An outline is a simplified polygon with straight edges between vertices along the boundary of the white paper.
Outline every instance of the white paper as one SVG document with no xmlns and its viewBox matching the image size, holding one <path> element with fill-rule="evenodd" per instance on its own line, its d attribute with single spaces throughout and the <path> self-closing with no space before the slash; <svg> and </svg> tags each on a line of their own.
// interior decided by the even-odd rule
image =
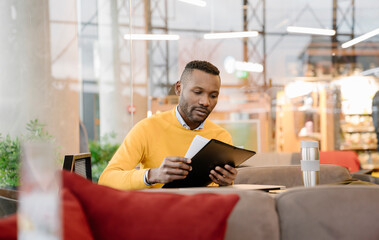
<svg viewBox="0 0 379 240">
<path fill-rule="evenodd" d="M 202 149 L 210 140 L 199 135 L 196 135 L 193 140 L 185 156 L 185 158 L 191 158 L 196 155 L 196 153 Z"/>
</svg>

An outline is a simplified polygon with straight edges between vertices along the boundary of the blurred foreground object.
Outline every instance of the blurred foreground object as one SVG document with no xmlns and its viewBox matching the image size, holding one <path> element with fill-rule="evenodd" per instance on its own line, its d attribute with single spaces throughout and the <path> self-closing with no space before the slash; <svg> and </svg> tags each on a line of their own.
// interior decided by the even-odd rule
<svg viewBox="0 0 379 240">
<path fill-rule="evenodd" d="M 18 239 L 23 240 L 35 239 L 42 240 L 58 240 L 62 239 L 61 212 L 59 190 L 61 182 L 61 177 L 55 157 L 53 145 L 51 143 L 39 142 L 27 142 L 22 145 L 21 183 L 19 198 L 18 223 Z"/>
</svg>

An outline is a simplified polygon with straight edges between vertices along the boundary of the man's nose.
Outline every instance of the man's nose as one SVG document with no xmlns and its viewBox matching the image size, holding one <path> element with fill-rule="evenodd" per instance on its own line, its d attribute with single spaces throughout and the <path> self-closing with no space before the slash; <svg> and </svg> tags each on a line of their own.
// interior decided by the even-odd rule
<svg viewBox="0 0 379 240">
<path fill-rule="evenodd" d="M 201 96 L 199 100 L 199 104 L 203 106 L 209 106 L 210 102 L 209 97 L 207 96 Z"/>
</svg>

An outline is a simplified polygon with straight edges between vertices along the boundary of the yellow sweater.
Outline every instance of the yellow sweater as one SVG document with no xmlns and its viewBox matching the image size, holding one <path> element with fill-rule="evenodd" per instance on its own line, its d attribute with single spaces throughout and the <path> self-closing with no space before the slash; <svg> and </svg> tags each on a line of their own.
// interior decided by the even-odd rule
<svg viewBox="0 0 379 240">
<path fill-rule="evenodd" d="M 209 120 L 205 120 L 204 128 L 195 131 L 184 128 L 177 119 L 174 110 L 169 111 L 154 115 L 141 121 L 134 126 L 125 138 L 99 179 L 99 184 L 105 185 L 120 189 L 135 189 L 150 188 L 144 184 L 144 175 L 147 169 L 159 167 L 166 156 L 177 156 L 184 157 L 195 135 L 200 135 L 209 139 L 216 139 L 227 143 L 232 144 L 232 137 L 226 130 Z M 151 187 L 161 188 L 162 184 L 155 184 Z M 134 169 L 140 163 L 140 170 Z"/>
</svg>

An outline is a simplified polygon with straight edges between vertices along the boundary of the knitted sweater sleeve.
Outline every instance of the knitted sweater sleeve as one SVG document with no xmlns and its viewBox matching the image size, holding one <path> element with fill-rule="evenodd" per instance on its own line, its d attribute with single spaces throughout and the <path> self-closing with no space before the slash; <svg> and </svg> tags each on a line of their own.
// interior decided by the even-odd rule
<svg viewBox="0 0 379 240">
<path fill-rule="evenodd" d="M 114 188 L 126 190 L 134 189 L 149 188 L 143 181 L 145 173 L 147 169 L 143 169 L 139 170 L 135 168 L 142 160 L 145 156 L 147 146 L 147 142 L 142 124 L 137 124 L 128 134 L 118 149 L 101 175 L 99 180 L 99 184 L 106 185 Z"/>
</svg>

